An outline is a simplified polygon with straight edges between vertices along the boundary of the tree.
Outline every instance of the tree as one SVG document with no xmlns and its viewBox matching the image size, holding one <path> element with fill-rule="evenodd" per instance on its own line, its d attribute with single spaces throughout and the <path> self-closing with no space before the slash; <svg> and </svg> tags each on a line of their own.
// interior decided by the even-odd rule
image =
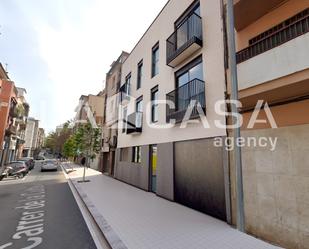
<svg viewBox="0 0 309 249">
<path fill-rule="evenodd" d="M 87 160 L 87 165 L 89 165 L 89 159 L 93 160 L 100 151 L 101 147 L 101 132 L 100 128 L 93 128 L 89 122 L 88 123 L 83 125 L 79 127 L 75 135 L 75 139 L 77 146 L 77 150 L 81 153 L 85 155 Z"/>
<path fill-rule="evenodd" d="M 100 151 L 101 147 L 101 132 L 100 128 L 93 128 L 89 122 L 87 124 L 81 125 L 80 125 L 75 133 L 66 142 L 64 147 L 65 149 L 65 153 L 69 154 L 71 153 L 77 155 L 83 155 L 86 159 L 86 163 L 84 166 L 83 180 L 80 182 L 86 182 L 85 178 L 86 170 L 86 166 L 89 166 L 89 162 L 91 158 L 93 160 Z"/>
<path fill-rule="evenodd" d="M 49 149 L 54 154 L 59 154 L 63 153 L 65 143 L 73 133 L 72 129 L 68 126 L 70 125 L 70 121 L 67 121 L 63 126 L 60 132 L 53 132 L 48 135 L 45 142 L 45 147 Z"/>
<path fill-rule="evenodd" d="M 77 156 L 77 147 L 76 140 L 74 135 L 71 135 L 67 140 L 64 145 L 63 148 L 63 154 L 64 154 L 66 158 L 73 158 Z"/>
</svg>

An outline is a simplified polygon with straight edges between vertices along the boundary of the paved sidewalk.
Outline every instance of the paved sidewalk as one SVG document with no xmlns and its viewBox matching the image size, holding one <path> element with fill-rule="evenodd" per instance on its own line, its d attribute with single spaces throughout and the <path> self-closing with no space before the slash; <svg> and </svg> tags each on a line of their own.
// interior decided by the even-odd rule
<svg viewBox="0 0 309 249">
<path fill-rule="evenodd" d="M 98 217 L 98 222 L 105 231 L 112 248 L 147 249 L 259 249 L 271 249 L 280 248 L 264 242 L 246 234 L 240 232 L 221 221 L 173 202 L 168 201 L 158 197 L 154 194 L 143 191 L 111 178 L 91 169 L 87 169 L 87 179 L 92 181 L 88 183 L 77 183 L 81 178 L 83 172 L 83 168 L 75 167 L 75 171 L 69 173 L 68 175 L 84 200 L 94 215 Z M 66 167 L 70 172 L 70 166 Z"/>
</svg>

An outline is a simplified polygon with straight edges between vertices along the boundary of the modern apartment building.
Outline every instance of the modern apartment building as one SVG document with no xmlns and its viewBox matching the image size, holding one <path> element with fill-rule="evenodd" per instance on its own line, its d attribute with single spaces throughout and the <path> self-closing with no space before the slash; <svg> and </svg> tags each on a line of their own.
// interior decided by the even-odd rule
<svg viewBox="0 0 309 249">
<path fill-rule="evenodd" d="M 277 140 L 275 151 L 270 151 L 269 147 L 264 148 L 256 147 L 245 147 L 242 152 L 245 207 L 245 216 L 246 230 L 250 233 L 279 244 L 286 248 L 309 248 L 309 156 L 308 152 L 309 146 L 309 16 L 309 0 L 303 0 L 262 0 L 258 1 L 238 0 L 234 5 L 237 52 L 239 96 L 242 106 L 244 121 L 242 136 L 255 138 L 270 137 Z M 278 128 L 272 130 L 269 122 L 256 124 L 253 129 L 248 129 L 247 125 L 258 100 L 267 101 Z M 234 172 L 233 165 L 231 165 L 231 173 L 232 189 L 235 189 Z M 232 190 L 232 209 L 235 215 L 235 202 L 236 194 Z M 262 112 L 257 118 L 261 119 L 267 118 L 266 112 Z"/>
<path fill-rule="evenodd" d="M 105 94 L 106 94 L 105 109 L 104 114 L 105 118 L 102 133 L 103 144 L 102 149 L 102 164 L 101 168 L 103 173 L 110 175 L 114 175 L 115 154 L 117 145 L 118 127 L 118 111 L 120 102 L 119 93 L 120 86 L 121 82 L 121 70 L 123 62 L 125 61 L 129 54 L 123 51 L 119 57 L 111 65 L 110 69 L 106 75 Z"/>
<path fill-rule="evenodd" d="M 225 138 L 226 134 L 226 129 L 214 126 L 215 120 L 224 126 L 226 117 L 215 112 L 215 102 L 225 100 L 226 81 L 225 76 L 224 28 L 221 1 L 213 0 L 203 0 L 199 1 L 187 0 L 170 0 L 163 9 L 136 45 L 122 66 L 121 107 L 117 149 L 114 175 L 118 179 L 147 191 L 151 191 L 162 197 L 185 205 L 213 216 L 225 221 L 230 219 L 227 159 L 227 154 L 223 147 L 216 147 L 213 142 L 215 137 Z M 193 104 L 190 113 L 185 115 L 191 101 Z M 175 125 L 171 127 L 157 127 L 169 124 L 174 121 Z M 185 117 L 189 120 L 185 123 L 181 122 Z M 167 100 L 171 106 L 161 102 Z M 209 128 L 205 127 L 208 120 Z"/>
</svg>

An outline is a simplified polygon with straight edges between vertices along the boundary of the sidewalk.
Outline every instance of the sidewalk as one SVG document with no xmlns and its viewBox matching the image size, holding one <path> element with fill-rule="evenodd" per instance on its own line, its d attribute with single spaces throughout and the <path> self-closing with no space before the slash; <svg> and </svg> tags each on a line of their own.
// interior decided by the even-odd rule
<svg viewBox="0 0 309 249">
<path fill-rule="evenodd" d="M 178 204 L 158 197 L 154 194 L 143 191 L 111 178 L 91 169 L 87 169 L 87 179 L 92 181 L 88 183 L 77 183 L 81 178 L 84 169 L 75 166 L 75 171 L 69 172 L 71 167 L 63 165 L 68 171 L 68 175 L 71 180 L 90 211 L 113 249 L 123 248 L 136 249 L 271 249 L 280 248 L 264 242 L 246 234 L 240 232 L 221 221 Z"/>
</svg>

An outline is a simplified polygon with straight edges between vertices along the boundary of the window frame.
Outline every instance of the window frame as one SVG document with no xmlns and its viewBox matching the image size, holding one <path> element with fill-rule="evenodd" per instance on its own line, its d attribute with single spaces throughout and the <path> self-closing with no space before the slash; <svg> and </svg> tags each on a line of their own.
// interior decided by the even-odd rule
<svg viewBox="0 0 309 249">
<path fill-rule="evenodd" d="M 127 128 L 127 124 L 128 110 L 127 106 L 125 106 L 124 108 L 123 106 L 122 117 L 123 115 L 122 119 L 123 125 L 122 129 L 122 133 L 126 133 Z M 125 112 L 125 116 L 124 114 Z"/>
<path fill-rule="evenodd" d="M 141 156 L 142 158 L 141 151 L 141 146 L 136 146 L 132 147 L 132 163 L 141 164 Z"/>
<path fill-rule="evenodd" d="M 151 103 L 151 122 L 153 123 L 157 123 L 159 118 L 158 117 L 158 112 L 159 114 L 158 109 L 159 105 L 158 103 L 156 104 Z M 151 101 L 152 101 L 156 100 L 154 99 L 154 95 L 155 93 L 159 94 L 159 89 L 158 85 L 154 87 L 151 90 Z M 157 120 L 154 120 L 155 115 L 154 114 L 154 110 L 157 110 Z"/>
<path fill-rule="evenodd" d="M 125 85 L 126 85 L 125 89 L 126 89 L 125 93 L 128 95 L 130 95 L 131 89 L 131 81 L 132 77 L 131 72 L 125 77 Z"/>
<path fill-rule="evenodd" d="M 142 103 L 141 104 L 141 108 L 142 110 L 140 111 L 139 112 L 143 112 L 143 101 L 143 96 L 141 96 L 137 98 L 135 102 L 135 112 L 138 112 L 138 106 L 138 104 Z"/>
<path fill-rule="evenodd" d="M 137 68 L 137 84 L 136 88 L 137 90 L 141 88 L 142 84 L 143 70 L 143 59 L 138 63 Z"/>
<path fill-rule="evenodd" d="M 203 60 L 202 55 L 199 55 L 191 61 L 185 65 L 177 71 L 175 73 L 175 88 L 176 90 L 179 86 L 178 85 L 178 78 L 180 77 L 189 71 L 196 66 L 201 63 L 203 63 Z M 204 68 L 202 69 L 204 70 Z M 202 72 L 204 73 L 204 71 Z M 203 80 L 204 82 L 204 79 Z"/>
<path fill-rule="evenodd" d="M 159 62 L 160 54 L 159 56 L 160 50 L 159 41 L 152 47 L 152 51 L 151 66 L 151 78 L 152 78 L 159 74 Z M 156 62 L 154 59 L 154 55 L 155 55 L 158 50 L 158 54 Z M 157 73 L 155 69 L 157 68 Z"/>
</svg>

